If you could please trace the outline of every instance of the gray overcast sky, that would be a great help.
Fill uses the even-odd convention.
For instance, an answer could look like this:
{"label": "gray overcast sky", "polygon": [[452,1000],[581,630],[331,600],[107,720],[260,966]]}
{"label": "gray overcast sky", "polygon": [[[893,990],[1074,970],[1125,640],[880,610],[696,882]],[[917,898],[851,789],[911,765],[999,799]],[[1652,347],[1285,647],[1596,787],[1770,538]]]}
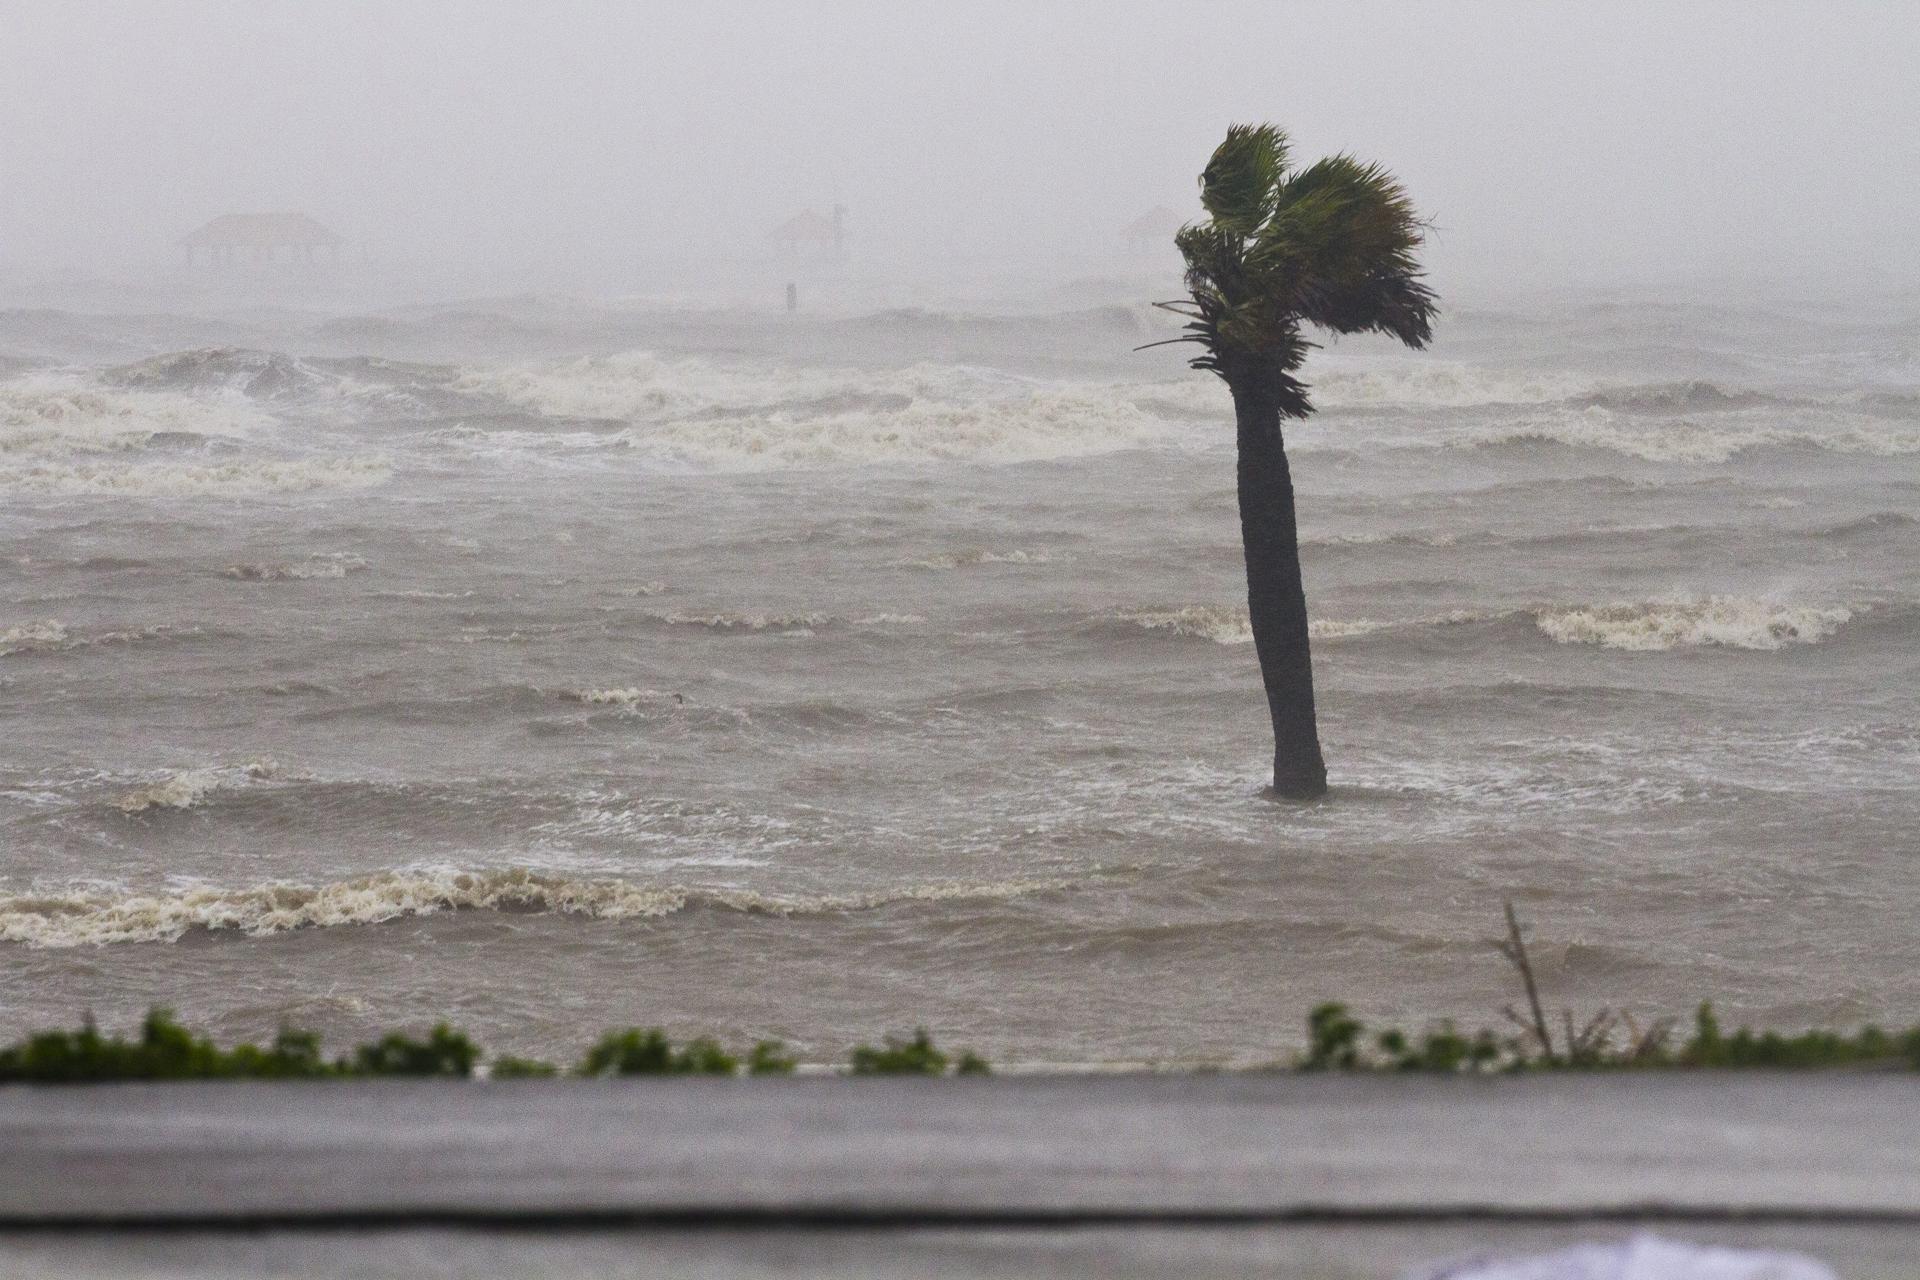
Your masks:
{"label": "gray overcast sky", "polygon": [[1910,286],[1920,270],[1912,229],[1920,169],[1920,3],[1479,4],[907,3],[380,2],[0,0],[0,264],[90,266],[167,259],[178,235],[221,211],[303,208],[388,257],[512,266],[603,264],[633,280],[662,258],[757,254],[769,225],[800,207],[847,203],[863,254],[907,268],[960,258],[1034,262],[1112,244],[1124,223],[1156,202],[1192,208],[1195,174],[1228,121],[1270,119],[1292,131],[1301,156],[1348,149],[1397,170],[1441,229],[1431,257],[1437,277],[1531,283],[1732,274],[1763,278],[1827,274]]}

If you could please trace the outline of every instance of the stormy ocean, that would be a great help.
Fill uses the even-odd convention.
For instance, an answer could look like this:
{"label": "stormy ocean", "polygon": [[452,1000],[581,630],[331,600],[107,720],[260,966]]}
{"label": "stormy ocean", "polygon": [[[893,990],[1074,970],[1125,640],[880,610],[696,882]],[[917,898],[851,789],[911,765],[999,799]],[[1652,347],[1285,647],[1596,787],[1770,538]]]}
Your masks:
{"label": "stormy ocean", "polygon": [[1308,361],[1319,416],[1290,427],[1332,798],[1293,806],[1262,797],[1271,747],[1244,608],[1227,393],[1173,348],[1134,353],[1176,322],[1110,296],[793,316],[518,297],[356,312],[10,310],[0,331],[0,1035],[94,1015],[118,1027],[157,1002],[225,1039],[309,1025],[339,1048],[373,1031],[448,1017],[495,1050],[570,1058],[602,1027],[639,1023],[739,1040],[779,1035],[815,1061],[914,1023],[1011,1063],[1263,1061],[1296,1042],[1308,1006],[1335,997],[1378,1017],[1494,1024],[1512,984],[1489,945],[1507,897],[1532,924],[1548,1003],[1684,1015],[1709,996],[1729,1020],[1799,1026],[1901,1017],[1920,997],[1920,307],[1609,294],[1447,310],[1429,355],[1347,339]]}

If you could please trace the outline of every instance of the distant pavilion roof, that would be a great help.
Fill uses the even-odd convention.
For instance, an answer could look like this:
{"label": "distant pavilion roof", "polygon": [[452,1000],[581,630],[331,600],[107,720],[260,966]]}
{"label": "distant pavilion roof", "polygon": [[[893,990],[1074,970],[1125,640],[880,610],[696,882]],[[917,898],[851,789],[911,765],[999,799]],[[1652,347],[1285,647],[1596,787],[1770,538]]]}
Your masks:
{"label": "distant pavilion roof", "polygon": [[179,243],[187,247],[246,248],[266,249],[283,246],[337,246],[345,243],[344,238],[302,212],[276,212],[253,214],[229,214],[218,217],[183,237]]}
{"label": "distant pavilion roof", "polygon": [[1166,206],[1162,205],[1153,208],[1129,224],[1124,231],[1126,237],[1133,240],[1170,239],[1185,224],[1186,219]]}
{"label": "distant pavilion roof", "polygon": [[822,216],[809,208],[772,229],[769,239],[791,244],[807,241],[828,246],[837,242],[840,232],[834,221]]}

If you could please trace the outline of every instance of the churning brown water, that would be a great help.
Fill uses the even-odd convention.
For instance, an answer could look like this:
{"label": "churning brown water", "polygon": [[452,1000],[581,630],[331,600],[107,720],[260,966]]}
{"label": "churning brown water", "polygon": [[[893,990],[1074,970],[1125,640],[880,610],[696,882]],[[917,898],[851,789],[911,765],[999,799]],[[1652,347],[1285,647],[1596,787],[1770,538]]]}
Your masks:
{"label": "churning brown water", "polygon": [[519,299],[355,317],[0,314],[0,1031],[166,1005],[226,1036],[303,1023],[340,1044],[374,1028],[449,1016],[493,1048],[567,1056],[608,1024],[787,1038],[812,1057],[917,1021],[997,1056],[1031,1061],[1257,1059],[1287,1044],[1310,1002],[1342,997],[1372,1015],[1488,1020],[1509,992],[1488,938],[1509,895],[1534,924],[1550,999],[1675,1014],[1710,996],[1732,1017],[1788,1023],[1916,1015],[1920,995],[1920,327],[1912,307],[1877,313],[1591,300],[1449,316],[1430,359],[1349,342],[1314,357],[1319,417],[1291,429],[1333,798],[1291,807],[1261,797],[1268,733],[1244,617],[1225,391],[1166,352],[1130,353],[1163,332],[1157,314],[1130,307],[991,315],[919,311],[793,322]]}

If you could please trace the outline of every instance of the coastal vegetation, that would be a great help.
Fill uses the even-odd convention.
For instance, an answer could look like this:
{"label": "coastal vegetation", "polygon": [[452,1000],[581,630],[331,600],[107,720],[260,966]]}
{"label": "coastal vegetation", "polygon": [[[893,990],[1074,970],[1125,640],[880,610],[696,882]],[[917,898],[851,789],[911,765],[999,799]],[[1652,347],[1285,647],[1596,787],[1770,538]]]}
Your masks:
{"label": "coastal vegetation", "polygon": [[[1448,1075],[1554,1071],[1880,1068],[1920,1070],[1920,1025],[1894,1032],[1868,1025],[1852,1031],[1723,1029],[1709,1001],[1696,1007],[1690,1034],[1679,1037],[1675,1019],[1661,1017],[1643,1025],[1630,1014],[1605,1008],[1582,1018],[1563,1007],[1554,1018],[1546,1013],[1522,922],[1509,902],[1505,908],[1506,935],[1492,943],[1518,977],[1525,1003],[1503,1007],[1504,1028],[1466,1031],[1443,1019],[1412,1033],[1401,1027],[1371,1028],[1343,1003],[1319,1003],[1308,1013],[1306,1046],[1271,1069],[1323,1072],[1426,1073]],[[629,1027],[604,1033],[574,1067],[509,1055],[487,1056],[472,1038],[443,1022],[421,1037],[393,1032],[332,1060],[323,1055],[318,1034],[284,1027],[266,1047],[243,1043],[226,1049],[181,1025],[167,1009],[155,1008],[132,1038],[102,1034],[89,1017],[78,1030],[45,1031],[0,1049],[0,1085],[197,1080],[307,1080],[397,1078],[600,1078],[656,1076],[786,1076],[796,1071],[800,1060],[779,1040],[762,1039],[738,1055],[710,1036],[675,1043],[662,1028]],[[853,1047],[838,1071],[847,1076],[984,1076],[992,1073],[987,1059],[969,1049],[950,1056],[924,1027]]]}
{"label": "coastal vegetation", "polygon": [[1302,1071],[1388,1071],[1450,1074],[1550,1070],[1666,1069],[1801,1069],[1872,1067],[1920,1069],[1920,1026],[1892,1034],[1870,1024],[1851,1033],[1815,1029],[1793,1034],[1744,1028],[1724,1033],[1709,1001],[1698,1004],[1690,1038],[1676,1040],[1674,1019],[1660,1018],[1643,1025],[1629,1013],[1604,1008],[1582,1019],[1564,1007],[1556,1020],[1545,1013],[1525,929],[1510,901],[1504,907],[1506,934],[1491,944],[1516,972],[1524,995],[1524,1007],[1504,1006],[1505,1033],[1482,1028],[1465,1034],[1449,1021],[1435,1022],[1416,1035],[1395,1026],[1372,1031],[1342,1003],[1323,1003],[1310,1010],[1307,1047],[1294,1064]]}
{"label": "coastal vegetation", "polygon": [[[332,1060],[322,1056],[317,1035],[286,1029],[265,1047],[242,1043],[227,1050],[181,1026],[164,1010],[154,1010],[131,1039],[104,1035],[89,1022],[77,1030],[40,1033],[0,1050],[0,1085],[202,1080],[328,1080],[394,1078],[467,1078],[482,1073],[493,1080],[570,1077],[789,1075],[798,1064],[778,1041],[761,1041],[740,1057],[705,1036],[676,1046],[658,1029],[628,1029],[606,1034],[574,1068],[505,1054],[487,1060],[471,1038],[442,1024],[421,1039],[394,1033]],[[1341,1003],[1316,1005],[1309,1014],[1307,1047],[1276,1068],[1306,1072],[1522,1073],[1554,1070],[1920,1068],[1920,1026],[1893,1033],[1870,1025],[1848,1033],[1817,1029],[1794,1033],[1722,1028],[1709,1002],[1698,1006],[1690,1035],[1677,1038],[1671,1019],[1642,1027],[1629,1017],[1602,1014],[1581,1024],[1568,1019],[1543,1042],[1532,1027],[1504,1035],[1483,1028],[1469,1033],[1441,1020],[1414,1034],[1400,1027],[1371,1028]],[[851,1076],[985,1076],[992,1070],[986,1060],[970,1050],[950,1057],[923,1031],[853,1048],[841,1073]]]}
{"label": "coastal vegetation", "polygon": [[[167,1009],[150,1010],[134,1037],[105,1035],[89,1017],[79,1029],[42,1032],[0,1049],[0,1084],[75,1084],[137,1081],[347,1079],[411,1077],[521,1079],[567,1076],[590,1078],[645,1076],[777,1076],[793,1074],[799,1062],[780,1040],[759,1040],[743,1055],[732,1054],[716,1039],[699,1036],[676,1045],[661,1028],[628,1028],[605,1033],[570,1071],[550,1062],[505,1054],[487,1058],[472,1038],[442,1022],[423,1037],[393,1032],[332,1060],[323,1055],[318,1034],[283,1028],[266,1048],[245,1042],[226,1049],[181,1025]],[[907,1038],[887,1036],[881,1046],[861,1045],[851,1051],[848,1075],[987,1075],[991,1070],[985,1059],[968,1050],[953,1058],[936,1047],[923,1027]]]}
{"label": "coastal vegetation", "polygon": [[1313,410],[1307,387],[1295,375],[1313,343],[1301,331],[1308,326],[1337,335],[1377,331],[1416,349],[1428,343],[1436,307],[1416,258],[1425,228],[1397,179],[1379,167],[1342,154],[1291,170],[1286,134],[1271,125],[1234,125],[1201,174],[1201,199],[1210,219],[1177,232],[1190,298],[1157,305],[1188,318],[1181,341],[1203,348],[1190,365],[1221,376],[1233,396],[1237,426],[1237,483],[1252,633],[1269,705],[1275,742],[1272,785],[1282,798],[1313,798],[1326,792],[1326,770],[1318,738],[1306,606],[1300,563],[1293,487],[1281,429],[1282,418],[1306,418]]}

